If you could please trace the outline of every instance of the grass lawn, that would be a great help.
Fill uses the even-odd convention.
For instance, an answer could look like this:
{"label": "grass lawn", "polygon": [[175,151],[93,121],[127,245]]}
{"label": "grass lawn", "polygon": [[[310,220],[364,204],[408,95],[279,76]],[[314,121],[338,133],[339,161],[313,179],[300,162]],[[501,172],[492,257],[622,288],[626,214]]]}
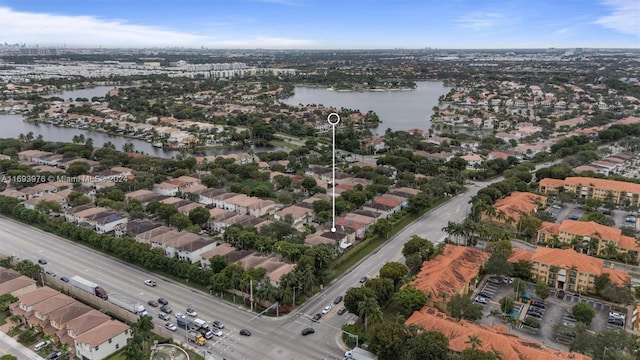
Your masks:
{"label": "grass lawn", "polygon": [[5,325],[7,321],[7,318],[11,316],[9,311],[7,310],[8,311],[0,312],[0,326],[3,325]]}
{"label": "grass lawn", "polygon": [[273,146],[280,147],[284,147],[289,148],[293,150],[296,150],[300,148],[300,146],[287,142],[281,139],[274,139],[269,141],[269,143]]}

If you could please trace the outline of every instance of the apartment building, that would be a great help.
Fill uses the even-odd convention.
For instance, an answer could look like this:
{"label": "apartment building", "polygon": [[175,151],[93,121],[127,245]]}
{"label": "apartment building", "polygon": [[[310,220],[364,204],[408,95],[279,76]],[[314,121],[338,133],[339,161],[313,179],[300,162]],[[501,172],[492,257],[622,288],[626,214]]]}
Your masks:
{"label": "apartment building", "polygon": [[561,224],[544,222],[538,232],[538,242],[548,244],[556,241],[561,244],[570,244],[575,241],[578,241],[584,252],[588,252],[591,255],[607,255],[608,249],[613,243],[617,252],[621,254],[628,253],[631,259],[638,260],[638,256],[640,252],[640,248],[636,243],[636,238],[623,235],[621,229],[610,227],[591,221],[587,222],[570,220],[564,220]]}
{"label": "apartment building", "polygon": [[[560,180],[550,179],[541,179],[539,187],[539,191],[546,194],[553,194],[561,191],[575,193],[577,198],[586,199],[594,198],[606,202],[611,202],[615,204],[629,206],[640,206],[640,184],[614,180],[592,178],[586,177],[567,177],[564,181]],[[562,187],[559,186],[562,181]]]}
{"label": "apartment building", "polygon": [[547,283],[552,288],[575,292],[585,293],[594,292],[594,281],[596,276],[608,273],[612,282],[620,286],[630,282],[631,278],[628,272],[614,269],[612,264],[601,259],[579,253],[572,249],[563,249],[538,247],[534,252],[522,249],[514,249],[508,260],[513,263],[523,260],[532,263],[532,268],[531,272],[533,280]]}

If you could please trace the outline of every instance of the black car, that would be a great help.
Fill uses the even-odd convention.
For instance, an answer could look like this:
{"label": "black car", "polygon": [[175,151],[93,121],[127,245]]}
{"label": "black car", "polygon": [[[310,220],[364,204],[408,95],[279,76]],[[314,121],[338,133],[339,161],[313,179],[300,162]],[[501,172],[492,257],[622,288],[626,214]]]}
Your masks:
{"label": "black car", "polygon": [[251,332],[249,330],[245,329],[241,329],[239,333],[241,334],[239,335],[247,336],[251,336]]}
{"label": "black car", "polygon": [[158,301],[158,303],[164,305],[168,305],[169,302],[164,298],[159,298]]}
{"label": "black car", "polygon": [[529,316],[534,317],[540,319],[541,319],[543,315],[539,313],[535,312],[528,311],[527,314]]}
{"label": "black car", "polygon": [[154,300],[149,300],[148,303],[149,306],[153,307],[157,307],[159,306],[158,302],[157,302]]}
{"label": "black car", "polygon": [[339,315],[342,315],[347,312],[347,309],[345,308],[341,308],[341,309],[337,311],[338,316]]}
{"label": "black car", "polygon": [[317,322],[321,319],[322,315],[321,313],[318,313],[314,315],[311,320],[314,322]]}
{"label": "black car", "polygon": [[60,280],[66,283],[70,282],[69,281],[69,280],[68,278],[63,276],[63,277],[60,278]]}
{"label": "black car", "polygon": [[59,351],[55,351],[51,353],[45,358],[48,360],[55,360],[59,359],[62,355],[63,354]]}
{"label": "black car", "polygon": [[565,292],[562,290],[560,290],[557,295],[558,298],[563,299],[565,296]]}
{"label": "black car", "polygon": [[303,329],[301,333],[303,336],[307,336],[307,335],[315,333],[315,330],[312,328],[306,328],[304,329]]}
{"label": "black car", "polygon": [[160,310],[165,313],[170,314],[173,312],[173,311],[171,307],[167,305],[162,305],[164,306],[160,307]]}
{"label": "black car", "polygon": [[343,298],[343,296],[339,295],[341,296],[337,296],[334,300],[333,303],[337,305],[338,304],[341,302],[342,302]]}
{"label": "black car", "polygon": [[531,306],[533,306],[541,308],[546,309],[546,304],[542,303],[544,302],[538,301],[533,301],[531,304]]}
{"label": "black car", "polygon": [[42,265],[46,265],[48,263],[47,260],[43,259],[39,259],[38,262],[38,263]]}
{"label": "black car", "polygon": [[492,297],[491,295],[485,292],[481,292],[477,294],[482,297],[487,299],[491,299]]}

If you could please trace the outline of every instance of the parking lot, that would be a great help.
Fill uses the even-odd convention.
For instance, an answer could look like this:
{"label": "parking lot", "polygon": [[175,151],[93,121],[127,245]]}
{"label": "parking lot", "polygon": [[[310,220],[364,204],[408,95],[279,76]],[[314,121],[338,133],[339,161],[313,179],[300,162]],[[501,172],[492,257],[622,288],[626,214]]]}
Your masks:
{"label": "parking lot", "polygon": [[[540,322],[540,328],[536,331],[525,326],[519,329],[514,329],[518,336],[547,344],[555,343],[553,347],[564,350],[568,349],[567,344],[571,342],[570,336],[563,339],[564,343],[558,343],[558,332],[570,333],[575,326],[576,320],[569,311],[573,306],[580,302],[586,303],[596,310],[596,315],[587,329],[597,333],[608,328],[618,327],[609,322],[610,305],[601,301],[568,293],[559,294],[552,290],[550,297],[545,300],[543,304],[537,303],[540,299],[535,295],[535,284],[527,283],[526,293],[532,296],[532,301],[524,303],[517,301],[512,316],[516,316],[520,319],[526,318],[523,314],[531,310],[530,314]],[[486,304],[476,301],[483,309],[483,317],[479,322],[490,326],[501,324],[509,327],[508,323],[503,323],[500,316],[492,316],[491,313],[501,312],[499,302],[501,298],[508,296],[514,298],[516,294],[512,286],[505,282],[495,283],[485,281],[476,293],[486,300]],[[536,302],[539,306],[530,306],[531,302]],[[625,321],[629,318],[627,314]]]}
{"label": "parking lot", "polygon": [[[582,208],[582,204],[572,203],[565,203],[562,205],[557,204],[550,206],[549,211],[554,215],[556,223],[561,223],[562,221],[567,219],[572,220],[578,220],[585,212]],[[606,216],[611,218],[615,222],[614,227],[621,228],[626,226],[629,227],[636,227],[636,230],[640,230],[638,223],[638,216],[632,212],[618,209],[611,210],[605,209],[600,209]]]}

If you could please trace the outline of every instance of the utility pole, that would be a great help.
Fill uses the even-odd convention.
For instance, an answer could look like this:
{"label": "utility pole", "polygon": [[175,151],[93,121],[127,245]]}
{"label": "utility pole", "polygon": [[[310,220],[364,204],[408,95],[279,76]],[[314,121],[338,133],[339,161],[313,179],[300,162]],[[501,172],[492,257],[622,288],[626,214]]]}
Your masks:
{"label": "utility pole", "polygon": [[253,293],[252,278],[250,281],[250,300],[251,306],[250,304],[251,312],[253,312],[254,311],[254,307],[253,300],[254,302]]}

